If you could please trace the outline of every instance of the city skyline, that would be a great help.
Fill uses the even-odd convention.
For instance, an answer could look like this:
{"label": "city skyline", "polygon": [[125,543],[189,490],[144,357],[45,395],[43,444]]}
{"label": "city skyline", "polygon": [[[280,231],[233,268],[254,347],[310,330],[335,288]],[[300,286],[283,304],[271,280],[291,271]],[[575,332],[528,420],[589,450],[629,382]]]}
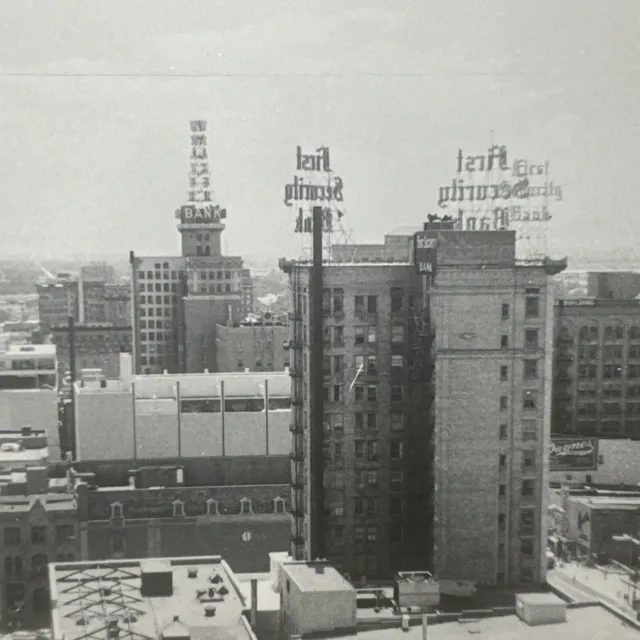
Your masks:
{"label": "city skyline", "polygon": [[[345,209],[355,242],[379,241],[397,226],[419,226],[429,212],[437,212],[438,188],[451,180],[459,147],[470,153],[485,153],[492,141],[507,145],[511,156],[550,162],[552,176],[564,188],[564,200],[554,206],[548,234],[549,253],[579,261],[594,254],[630,251],[640,223],[625,211],[622,199],[633,176],[633,134],[640,127],[635,82],[640,54],[637,5],[620,2],[615,20],[605,2],[582,2],[580,13],[547,1],[514,5],[496,0],[476,9],[456,3],[433,7],[416,4],[403,14],[387,0],[353,4],[344,11],[336,1],[315,10],[281,0],[274,5],[221,3],[214,9],[197,1],[186,7],[170,2],[153,15],[137,10],[118,11],[118,3],[96,9],[89,20],[72,1],[34,11],[18,3],[8,3],[0,46],[0,131],[3,141],[0,164],[5,179],[1,198],[5,220],[16,221],[4,230],[0,254],[15,256],[124,255],[130,248],[148,256],[180,253],[173,211],[187,200],[189,162],[189,120],[207,119],[214,197],[228,212],[223,252],[259,260],[296,255],[301,242],[294,232],[294,212],[283,204],[283,185],[293,177],[297,144],[306,149],[330,146],[333,168],[344,179]],[[27,29],[43,32],[37,41],[24,37]]]}

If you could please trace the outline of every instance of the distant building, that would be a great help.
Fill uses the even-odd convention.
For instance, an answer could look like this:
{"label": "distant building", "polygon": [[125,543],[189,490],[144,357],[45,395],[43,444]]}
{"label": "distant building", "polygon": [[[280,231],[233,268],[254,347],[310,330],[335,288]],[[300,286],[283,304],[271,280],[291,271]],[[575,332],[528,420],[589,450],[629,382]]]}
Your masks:
{"label": "distant building", "polygon": [[76,386],[75,421],[78,460],[121,460],[258,455],[289,455],[291,444],[289,427],[291,400],[289,375],[284,371],[280,373],[247,373],[160,375],[135,376],[127,383],[109,383],[106,388]]}
{"label": "distant building", "polygon": [[85,562],[55,564],[51,567],[49,581],[52,598],[52,640],[82,640],[88,637],[127,637],[143,639],[194,640],[220,636],[240,640],[257,640],[248,621],[249,605],[231,568],[219,555],[160,559],[114,560],[99,563]]}
{"label": "distant building", "polygon": [[19,622],[30,625],[39,621],[45,624],[48,617],[50,604],[47,580],[47,566],[49,562],[75,560],[78,556],[78,536],[76,503],[73,494],[50,491],[46,467],[33,467],[26,470],[26,478],[22,485],[22,495],[0,495],[0,526],[2,530],[2,563],[0,567],[0,576],[2,593],[1,608],[3,622]]}
{"label": "distant building", "polygon": [[616,300],[632,299],[640,295],[640,273],[636,272],[595,272],[589,271],[587,274],[587,297]]}
{"label": "distant building", "polygon": [[10,345],[8,349],[0,352],[0,390],[15,389],[40,389],[44,387],[55,388],[57,383],[56,372],[57,372],[56,351],[55,345],[44,344],[46,345]]}
{"label": "distant building", "polygon": [[248,470],[240,485],[191,486],[182,466],[168,466],[138,467],[130,470],[129,483],[123,486],[100,486],[92,489],[86,483],[93,483],[91,474],[83,473],[76,477],[76,488],[80,529],[82,559],[97,560],[112,558],[161,557],[193,555],[209,555],[215,551],[223,552],[241,572],[268,571],[268,553],[286,551],[289,545],[290,529],[289,484],[252,484],[255,474]]}
{"label": "distant building", "polygon": [[54,462],[60,460],[59,451],[56,451],[55,445],[51,447],[51,456],[47,435],[44,431],[32,431],[28,429],[21,431],[0,431],[0,474],[10,474],[0,479],[0,495],[10,491],[11,487],[7,488],[13,481],[11,474],[15,472],[21,472],[30,467],[46,466],[50,461]]}
{"label": "distant building", "polygon": [[552,432],[557,435],[566,435],[640,439],[640,300],[604,299],[590,299],[558,300],[555,309],[555,342],[553,376],[553,399]]}
{"label": "distant building", "polygon": [[215,371],[220,372],[249,370],[258,372],[265,371],[282,371],[289,366],[289,326],[280,326],[261,322],[259,323],[233,327],[219,325],[216,327],[215,364]]}
{"label": "distant building", "polygon": [[73,317],[76,323],[104,323],[116,326],[128,326],[131,321],[131,290],[130,285],[117,281],[114,268],[106,264],[98,263],[82,267],[78,276],[67,274],[59,274],[55,279],[37,284],[39,319],[41,326],[46,332],[55,327],[67,326],[69,317]]}
{"label": "distant building", "polygon": [[[75,374],[78,379],[82,369],[90,368],[101,369],[107,378],[111,379],[120,378],[120,353],[132,353],[132,329],[130,325],[119,326],[103,323],[101,324],[81,324],[75,325]],[[68,325],[52,328],[51,333],[51,341],[56,347],[60,368],[65,371],[70,370],[70,350]]]}
{"label": "distant building", "polygon": [[223,255],[221,238],[225,228],[226,210],[212,203],[211,181],[207,156],[206,121],[193,121],[192,126],[192,159],[188,202],[176,211],[181,242],[181,256],[140,257],[130,253],[134,340],[134,369],[136,373],[160,373],[165,370],[171,373],[195,373],[215,369],[216,325],[236,324],[253,310],[253,283],[241,257]]}

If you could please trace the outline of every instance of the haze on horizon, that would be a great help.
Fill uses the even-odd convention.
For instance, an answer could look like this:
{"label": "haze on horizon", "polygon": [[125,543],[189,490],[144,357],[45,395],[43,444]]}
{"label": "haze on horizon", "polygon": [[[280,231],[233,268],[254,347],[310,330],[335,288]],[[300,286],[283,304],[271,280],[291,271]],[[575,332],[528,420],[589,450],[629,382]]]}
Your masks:
{"label": "haze on horizon", "polygon": [[294,176],[296,147],[330,146],[334,170],[344,179],[346,212],[356,242],[379,241],[393,228],[421,224],[428,213],[437,211],[438,186],[452,181],[458,149],[482,154],[492,141],[507,145],[512,156],[550,160],[552,178],[564,187],[564,201],[555,206],[549,230],[549,252],[575,260],[634,253],[640,222],[629,203],[636,180],[635,160],[640,126],[640,5],[634,0],[583,0],[578,4],[536,0],[433,1],[329,0],[321,4],[291,0],[251,1],[157,0],[151,12],[131,2],[90,3],[68,0],[45,3],[5,0],[0,28],[0,209],[1,213],[0,256],[73,257],[94,254],[126,257],[130,248],[143,256],[179,253],[174,210],[186,200],[190,119],[207,119],[215,199],[229,211],[224,251],[260,260],[296,254],[300,241],[293,232],[293,211],[283,205],[283,186]]}

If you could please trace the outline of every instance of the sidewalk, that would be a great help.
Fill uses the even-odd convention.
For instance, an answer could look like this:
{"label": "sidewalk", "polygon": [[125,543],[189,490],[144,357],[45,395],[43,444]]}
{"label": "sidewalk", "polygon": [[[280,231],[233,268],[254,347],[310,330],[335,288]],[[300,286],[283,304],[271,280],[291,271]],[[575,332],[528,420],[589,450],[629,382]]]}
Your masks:
{"label": "sidewalk", "polygon": [[[616,571],[609,571],[605,568],[596,567],[590,568],[574,563],[566,563],[563,567],[558,566],[549,572],[549,578],[556,579],[573,590],[584,594],[579,601],[586,602],[593,600],[602,600],[629,616],[635,619],[636,613],[629,604],[632,589],[629,585],[627,576]],[[624,595],[629,596],[629,601],[625,600]],[[636,594],[640,595],[640,588]]]}

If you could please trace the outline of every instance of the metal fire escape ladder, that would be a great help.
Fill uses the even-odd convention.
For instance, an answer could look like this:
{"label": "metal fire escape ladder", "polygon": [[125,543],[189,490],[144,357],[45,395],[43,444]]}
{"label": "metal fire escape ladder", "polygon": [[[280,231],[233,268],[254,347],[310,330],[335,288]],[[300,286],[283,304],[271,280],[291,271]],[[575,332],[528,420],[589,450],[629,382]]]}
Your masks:
{"label": "metal fire escape ladder", "polygon": [[290,428],[292,432],[291,499],[293,516],[291,540],[292,555],[295,560],[304,560],[305,541],[304,530],[304,497],[305,493],[304,472],[304,435],[303,412],[304,389],[303,366],[303,346],[304,342],[303,327],[301,272],[302,266],[298,263],[293,263],[291,267],[290,278],[293,302],[293,310],[291,322],[291,364],[290,373],[292,381],[292,422]]}
{"label": "metal fire escape ladder", "polygon": [[411,561],[414,566],[433,569],[434,521],[434,492],[435,414],[434,410],[435,388],[435,331],[432,323],[430,298],[432,294],[430,276],[421,276],[420,299],[416,301],[412,313],[411,323],[412,335],[412,357],[410,371],[410,389],[412,413],[407,434],[407,494],[406,517],[408,550],[412,556]]}

